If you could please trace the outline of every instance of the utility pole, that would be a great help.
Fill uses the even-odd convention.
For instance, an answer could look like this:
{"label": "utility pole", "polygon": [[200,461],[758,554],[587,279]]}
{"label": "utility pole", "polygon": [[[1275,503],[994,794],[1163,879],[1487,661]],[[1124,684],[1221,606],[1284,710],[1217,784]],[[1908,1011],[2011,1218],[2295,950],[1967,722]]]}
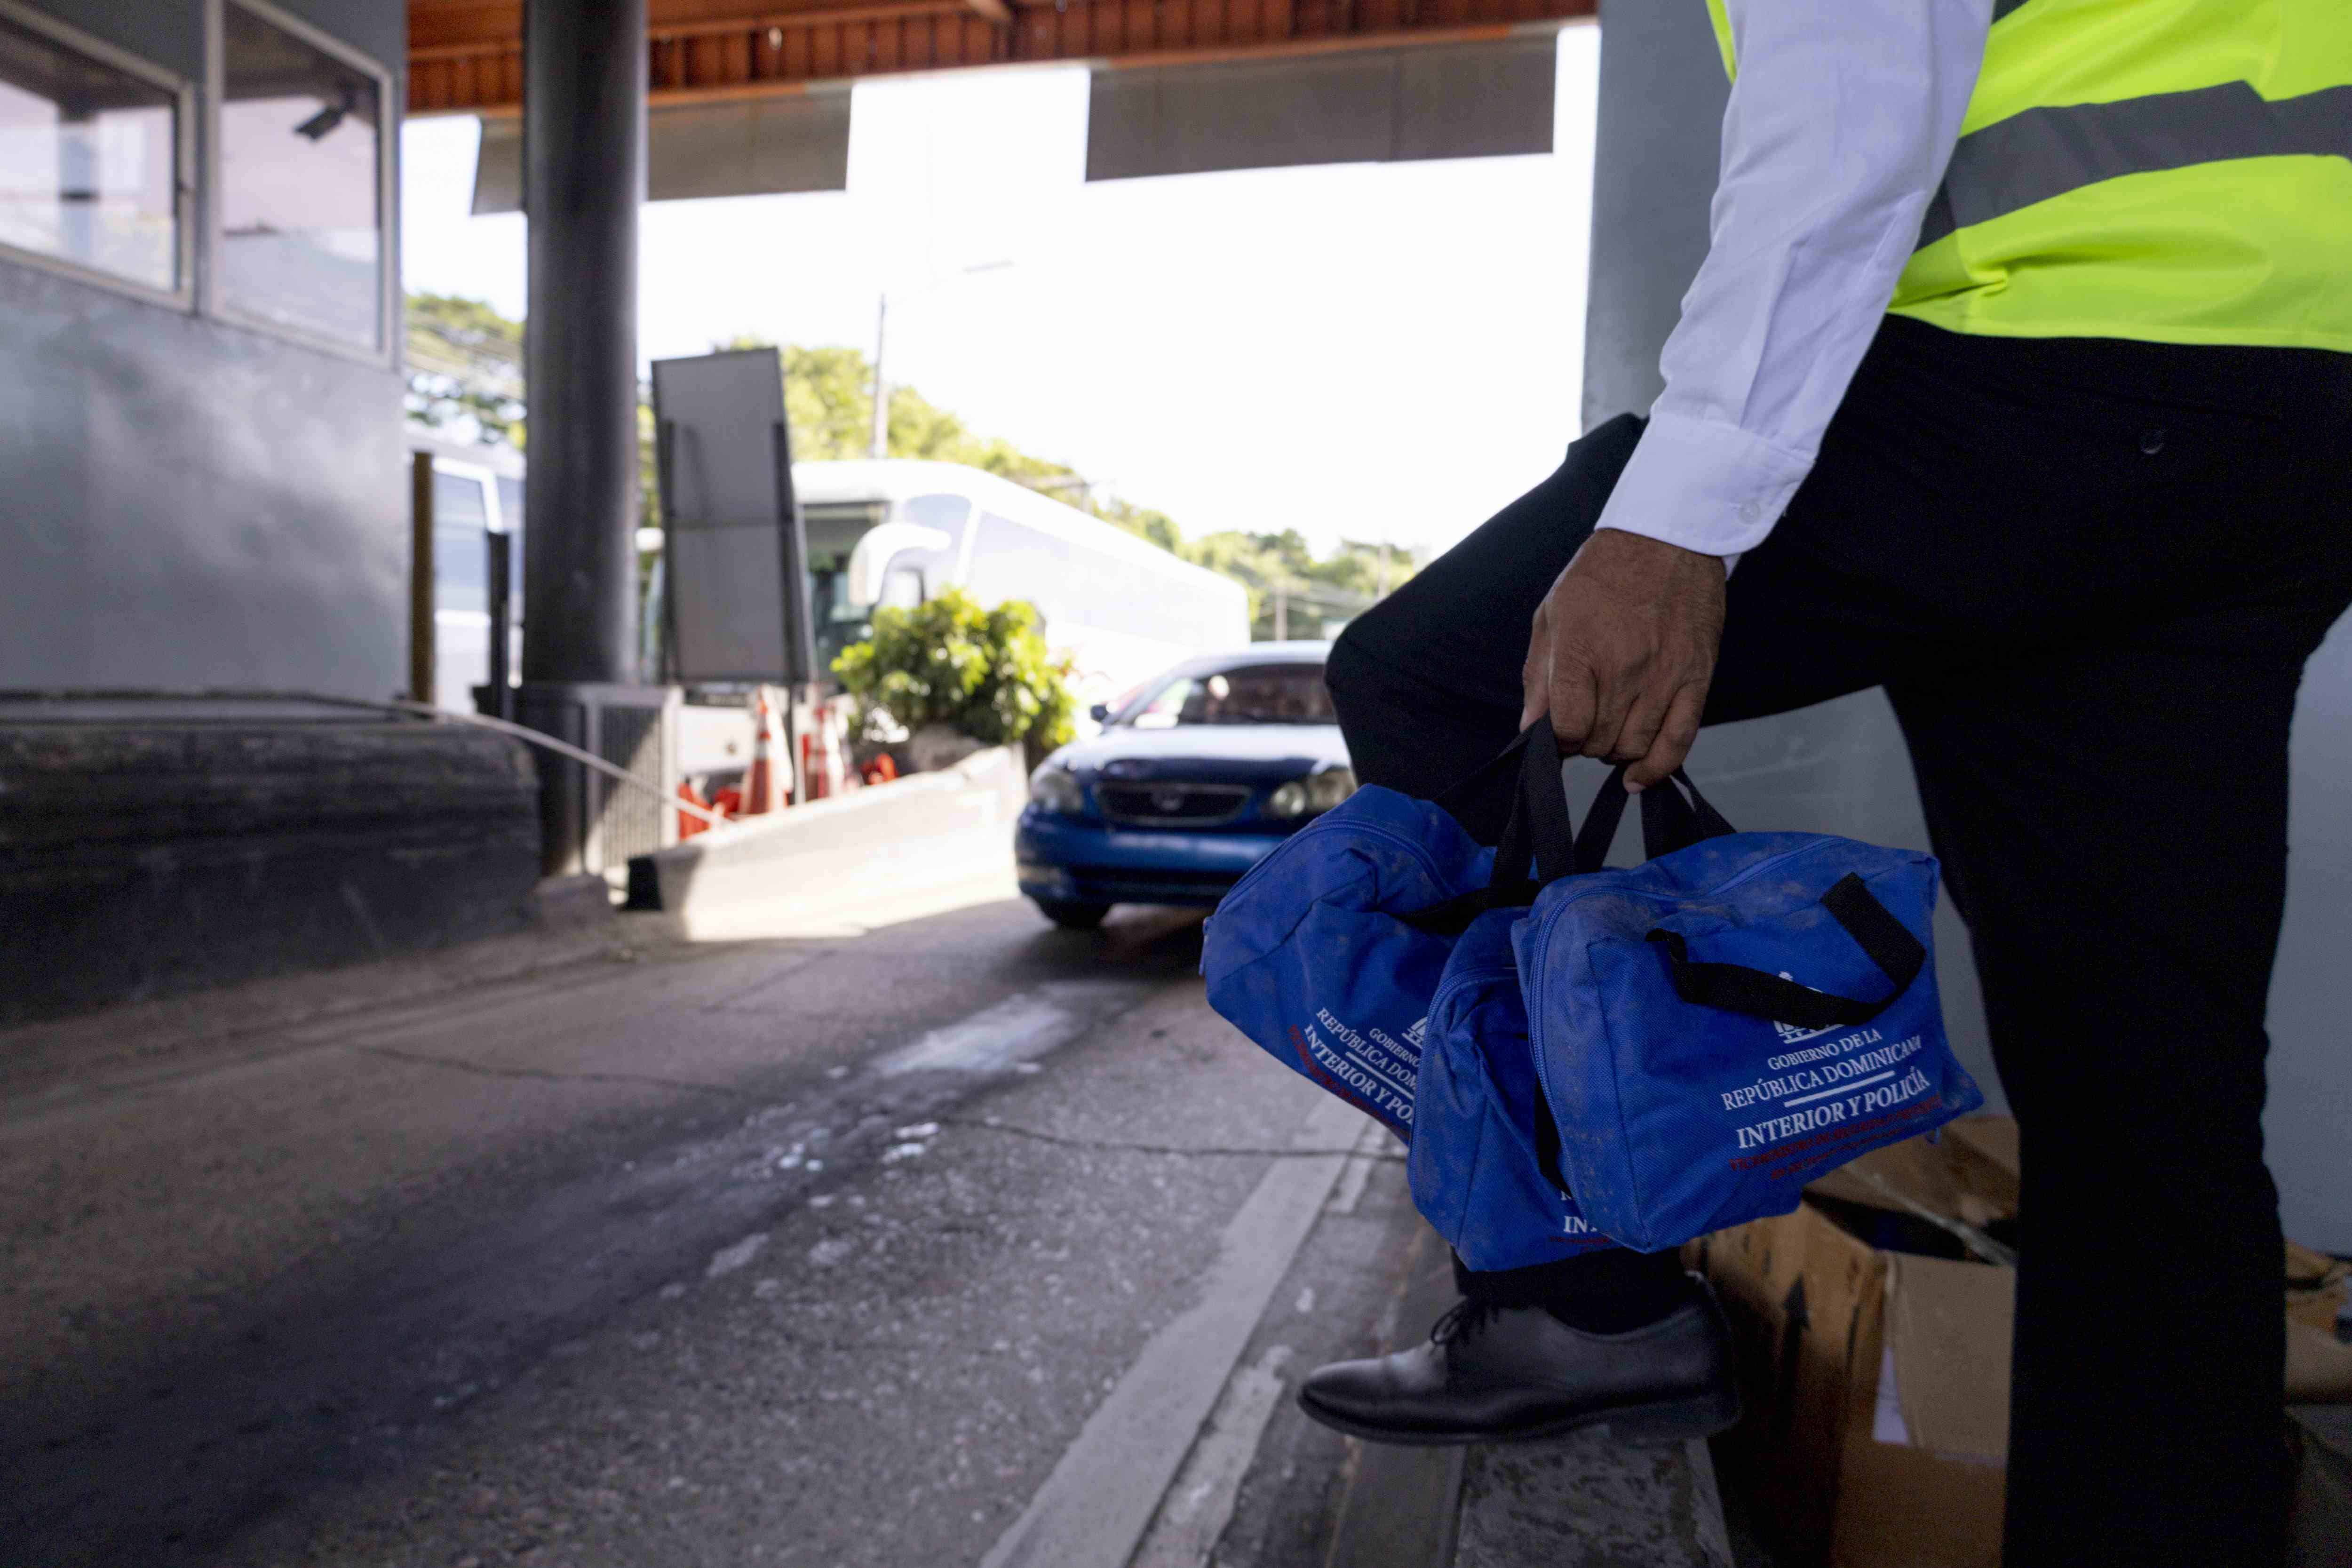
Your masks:
{"label": "utility pole", "polygon": [[877,296],[877,308],[876,348],[873,364],[873,405],[869,441],[869,457],[877,459],[887,457],[888,428],[888,388],[885,374],[887,298],[886,293]]}
{"label": "utility pole", "polygon": [[[869,458],[881,458],[888,457],[888,412],[889,386],[885,370],[887,338],[887,291],[877,293],[876,346],[873,362],[873,412],[869,437]],[[934,276],[927,282],[902,289],[902,298],[910,293],[919,293],[954,278],[1005,269],[1016,265],[1011,258],[1000,258],[961,268],[947,277]]]}
{"label": "utility pole", "polygon": [[1287,599],[1286,579],[1277,575],[1275,584],[1275,606],[1274,640],[1280,641],[1287,640],[1288,633]]}

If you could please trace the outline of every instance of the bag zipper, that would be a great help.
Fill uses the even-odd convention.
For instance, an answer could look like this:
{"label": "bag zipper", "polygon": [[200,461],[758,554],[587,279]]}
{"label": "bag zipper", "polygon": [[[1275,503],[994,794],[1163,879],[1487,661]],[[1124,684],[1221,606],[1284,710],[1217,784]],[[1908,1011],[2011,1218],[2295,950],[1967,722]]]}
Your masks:
{"label": "bag zipper", "polygon": [[[1768,857],[1698,896],[1717,896],[1758,876],[1766,869],[1821,847],[1819,841]],[[1540,1091],[1552,1102],[1542,1037],[1542,1009],[1532,1005],[1528,1007],[1530,1052]],[[1673,902],[1692,896],[1649,892],[1637,889],[1612,888],[1589,889],[1571,894],[1554,905],[1554,912],[1590,893],[1618,891],[1657,901]],[[1548,916],[1539,932],[1535,959],[1539,973],[1548,963],[1549,944],[1557,921]]]}
{"label": "bag zipper", "polygon": [[[1383,840],[1402,849],[1423,869],[1433,882],[1440,880],[1440,870],[1433,858],[1421,843],[1395,831],[1373,823],[1356,824],[1354,831],[1362,837]],[[1224,896],[1231,899],[1276,859],[1305,833],[1312,830],[1315,825],[1310,824],[1251,868]]]}
{"label": "bag zipper", "polygon": [[1515,962],[1507,965],[1486,964],[1448,978],[1433,995],[1427,1007],[1427,1016],[1433,1018],[1441,1008],[1441,1004],[1453,994],[1475,984],[1508,977],[1516,978],[1517,971]]}

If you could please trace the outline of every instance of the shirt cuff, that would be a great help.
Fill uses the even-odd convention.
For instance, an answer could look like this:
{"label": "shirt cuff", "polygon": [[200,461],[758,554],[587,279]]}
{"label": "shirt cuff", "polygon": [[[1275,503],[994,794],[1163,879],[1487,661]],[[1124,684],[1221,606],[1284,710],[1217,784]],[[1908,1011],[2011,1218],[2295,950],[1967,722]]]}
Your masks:
{"label": "shirt cuff", "polygon": [[1811,459],[1788,452],[1735,426],[1669,413],[1654,413],[1604,508],[1597,526],[1643,535],[1701,553],[1729,558],[1752,549],[1768,535],[1812,466]]}

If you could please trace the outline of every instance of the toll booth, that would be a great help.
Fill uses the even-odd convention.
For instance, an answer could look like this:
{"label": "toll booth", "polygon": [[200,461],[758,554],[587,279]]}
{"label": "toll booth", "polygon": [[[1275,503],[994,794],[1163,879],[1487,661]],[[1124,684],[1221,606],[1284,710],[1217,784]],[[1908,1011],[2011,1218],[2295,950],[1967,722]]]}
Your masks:
{"label": "toll booth", "polygon": [[398,153],[407,39],[404,7],[383,0],[11,0],[0,5],[0,162],[10,194],[0,212],[0,468],[7,499],[0,514],[0,1023],[250,975],[468,939],[515,925],[539,873],[535,772],[524,748],[501,737],[423,722],[373,706],[403,692],[408,636],[409,493],[400,337]]}

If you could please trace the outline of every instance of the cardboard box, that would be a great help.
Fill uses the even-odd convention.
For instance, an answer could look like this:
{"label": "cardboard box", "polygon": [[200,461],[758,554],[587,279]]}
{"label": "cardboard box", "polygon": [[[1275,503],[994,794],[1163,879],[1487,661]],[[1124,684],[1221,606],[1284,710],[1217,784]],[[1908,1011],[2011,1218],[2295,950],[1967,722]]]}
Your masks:
{"label": "cardboard box", "polygon": [[1748,1417],[1725,1441],[1727,1481],[1749,1498],[1753,1526],[1782,1568],[1999,1568],[2014,1276],[1999,1259],[2012,1255],[1995,1233],[2014,1217],[2017,1194],[2015,1128],[2003,1118],[1956,1122],[1935,1145],[1918,1139],[1878,1152],[1814,1184],[1798,1211],[1696,1241],[1688,1260],[1714,1279],[1740,1340]]}
{"label": "cardboard box", "polygon": [[[1747,1417],[1722,1443],[1725,1484],[1747,1497],[1752,1526],[1781,1568],[1999,1568],[2015,1289],[2013,1227],[2019,1195],[2017,1128],[2009,1118],[1985,1116],[1950,1123],[1935,1144],[1919,1138],[1876,1152],[1811,1184],[1797,1212],[1704,1237],[1686,1248],[1686,1261],[1714,1280],[1739,1342]],[[2290,1243],[2284,1261],[2289,1348],[2285,1396],[2289,1403],[2352,1402],[2352,1346],[2337,1337],[2352,1267]],[[2298,1519],[2341,1519],[2308,1500]]]}

